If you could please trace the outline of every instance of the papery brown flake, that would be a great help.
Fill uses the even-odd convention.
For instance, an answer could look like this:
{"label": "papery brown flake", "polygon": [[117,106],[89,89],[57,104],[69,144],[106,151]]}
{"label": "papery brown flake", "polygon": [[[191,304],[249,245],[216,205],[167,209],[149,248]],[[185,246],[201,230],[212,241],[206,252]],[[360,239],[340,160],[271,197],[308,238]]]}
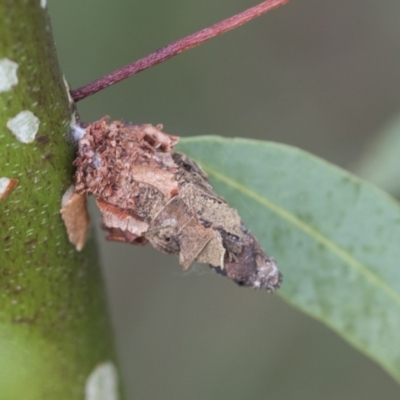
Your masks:
{"label": "papery brown flake", "polygon": [[274,260],[266,255],[251,232],[243,224],[236,210],[230,208],[224,200],[215,193],[203,170],[185,155],[173,152],[173,147],[178,141],[178,137],[161,132],[161,126],[141,125],[127,125],[117,121],[109,123],[104,119],[87,126],[85,135],[79,141],[78,157],[75,162],[77,169],[75,180],[76,193],[94,195],[103,217],[103,226],[108,232],[108,239],[136,244],[150,243],[157,249],[166,253],[179,254],[179,262],[185,270],[195,261],[208,264],[220,273],[242,285],[257,288],[263,287],[271,292],[280,286],[281,277]]}
{"label": "papery brown flake", "polygon": [[0,194],[0,201],[5,200],[11,192],[15,189],[19,182],[19,180],[15,179],[4,178],[7,183],[5,187],[3,189]]}
{"label": "papery brown flake", "polygon": [[73,186],[71,186],[64,195],[62,199],[62,207],[60,211],[63,220],[66,227],[69,241],[75,246],[78,251],[82,250],[86,241],[90,220],[87,208],[86,194],[82,193],[78,193],[75,191]]}

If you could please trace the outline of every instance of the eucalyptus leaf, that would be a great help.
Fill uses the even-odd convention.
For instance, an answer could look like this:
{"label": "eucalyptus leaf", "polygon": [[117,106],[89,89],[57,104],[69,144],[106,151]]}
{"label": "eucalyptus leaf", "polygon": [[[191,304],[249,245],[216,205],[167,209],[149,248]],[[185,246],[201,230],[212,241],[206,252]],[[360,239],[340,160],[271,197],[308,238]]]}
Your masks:
{"label": "eucalyptus leaf", "polygon": [[397,202],[379,189],[345,171],[299,149],[280,144],[240,139],[226,139],[210,136],[183,139],[176,150],[184,152],[200,164],[209,175],[216,191],[225,198],[231,206],[236,207],[246,224],[256,235],[267,252],[276,259],[283,276],[283,283],[278,292],[283,298],[306,313],[324,322],[360,350],[376,361],[400,382],[400,207]]}
{"label": "eucalyptus leaf", "polygon": [[381,132],[376,135],[367,146],[362,158],[356,164],[352,169],[357,175],[373,183],[394,196],[400,196],[400,116],[393,120],[383,128]]}

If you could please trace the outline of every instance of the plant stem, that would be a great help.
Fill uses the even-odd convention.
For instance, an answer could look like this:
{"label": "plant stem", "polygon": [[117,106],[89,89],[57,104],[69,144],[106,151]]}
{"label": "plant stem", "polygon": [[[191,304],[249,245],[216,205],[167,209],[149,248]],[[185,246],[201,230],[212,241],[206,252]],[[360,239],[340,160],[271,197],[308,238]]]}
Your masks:
{"label": "plant stem", "polygon": [[[71,111],[66,87],[57,62],[50,25],[44,1],[0,0],[0,227],[0,399],[59,400],[83,399],[89,376],[99,364],[105,363],[112,376],[115,358],[103,284],[94,241],[90,240],[84,251],[79,253],[69,242],[59,211],[63,194],[71,183],[73,173],[72,164],[75,154],[70,135]],[[8,181],[19,184],[1,197],[1,194]]]}
{"label": "plant stem", "polygon": [[105,88],[121,81],[135,74],[167,60],[180,53],[195,47],[210,39],[236,28],[255,18],[260,16],[290,1],[291,0],[267,0],[262,3],[224,20],[204,29],[172,43],[141,59],[135,62],[113,72],[91,83],[75,90],[71,91],[71,96],[76,102],[85,98]]}

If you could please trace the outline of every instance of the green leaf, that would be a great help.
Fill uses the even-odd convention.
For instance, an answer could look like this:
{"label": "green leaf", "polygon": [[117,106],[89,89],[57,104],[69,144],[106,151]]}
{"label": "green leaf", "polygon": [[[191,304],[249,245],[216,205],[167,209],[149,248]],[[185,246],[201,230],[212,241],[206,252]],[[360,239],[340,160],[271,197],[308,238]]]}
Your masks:
{"label": "green leaf", "polygon": [[352,169],[357,175],[373,183],[394,196],[400,196],[400,190],[400,116],[390,122],[368,145],[363,156]]}
{"label": "green leaf", "polygon": [[324,161],[301,150],[280,144],[240,139],[229,140],[217,137],[205,136],[182,140],[178,147],[202,166],[208,174],[217,192],[226,198],[229,204],[237,208],[244,221],[256,235],[267,252],[275,257],[284,277],[282,286],[278,293],[289,302],[308,314],[322,321],[336,331],[357,348],[368,355],[388,371],[396,380],[400,381],[400,208],[397,202],[379,189]]}

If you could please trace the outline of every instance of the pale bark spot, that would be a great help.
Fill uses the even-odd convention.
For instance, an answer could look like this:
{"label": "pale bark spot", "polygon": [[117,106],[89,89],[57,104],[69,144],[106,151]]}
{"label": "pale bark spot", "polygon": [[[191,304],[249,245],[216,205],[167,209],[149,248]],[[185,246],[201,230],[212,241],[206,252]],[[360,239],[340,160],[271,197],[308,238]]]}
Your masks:
{"label": "pale bark spot", "polygon": [[15,136],[20,142],[25,143],[29,143],[33,142],[39,129],[40,121],[32,112],[28,110],[24,110],[11,119],[7,123],[7,127]]}
{"label": "pale bark spot", "polygon": [[18,84],[17,70],[19,66],[18,64],[12,61],[7,58],[0,59],[0,93],[8,91],[12,89],[12,87]]}
{"label": "pale bark spot", "polygon": [[91,373],[86,381],[85,390],[85,400],[119,400],[118,389],[118,375],[117,370],[115,366],[111,361],[107,361],[97,366]]}

